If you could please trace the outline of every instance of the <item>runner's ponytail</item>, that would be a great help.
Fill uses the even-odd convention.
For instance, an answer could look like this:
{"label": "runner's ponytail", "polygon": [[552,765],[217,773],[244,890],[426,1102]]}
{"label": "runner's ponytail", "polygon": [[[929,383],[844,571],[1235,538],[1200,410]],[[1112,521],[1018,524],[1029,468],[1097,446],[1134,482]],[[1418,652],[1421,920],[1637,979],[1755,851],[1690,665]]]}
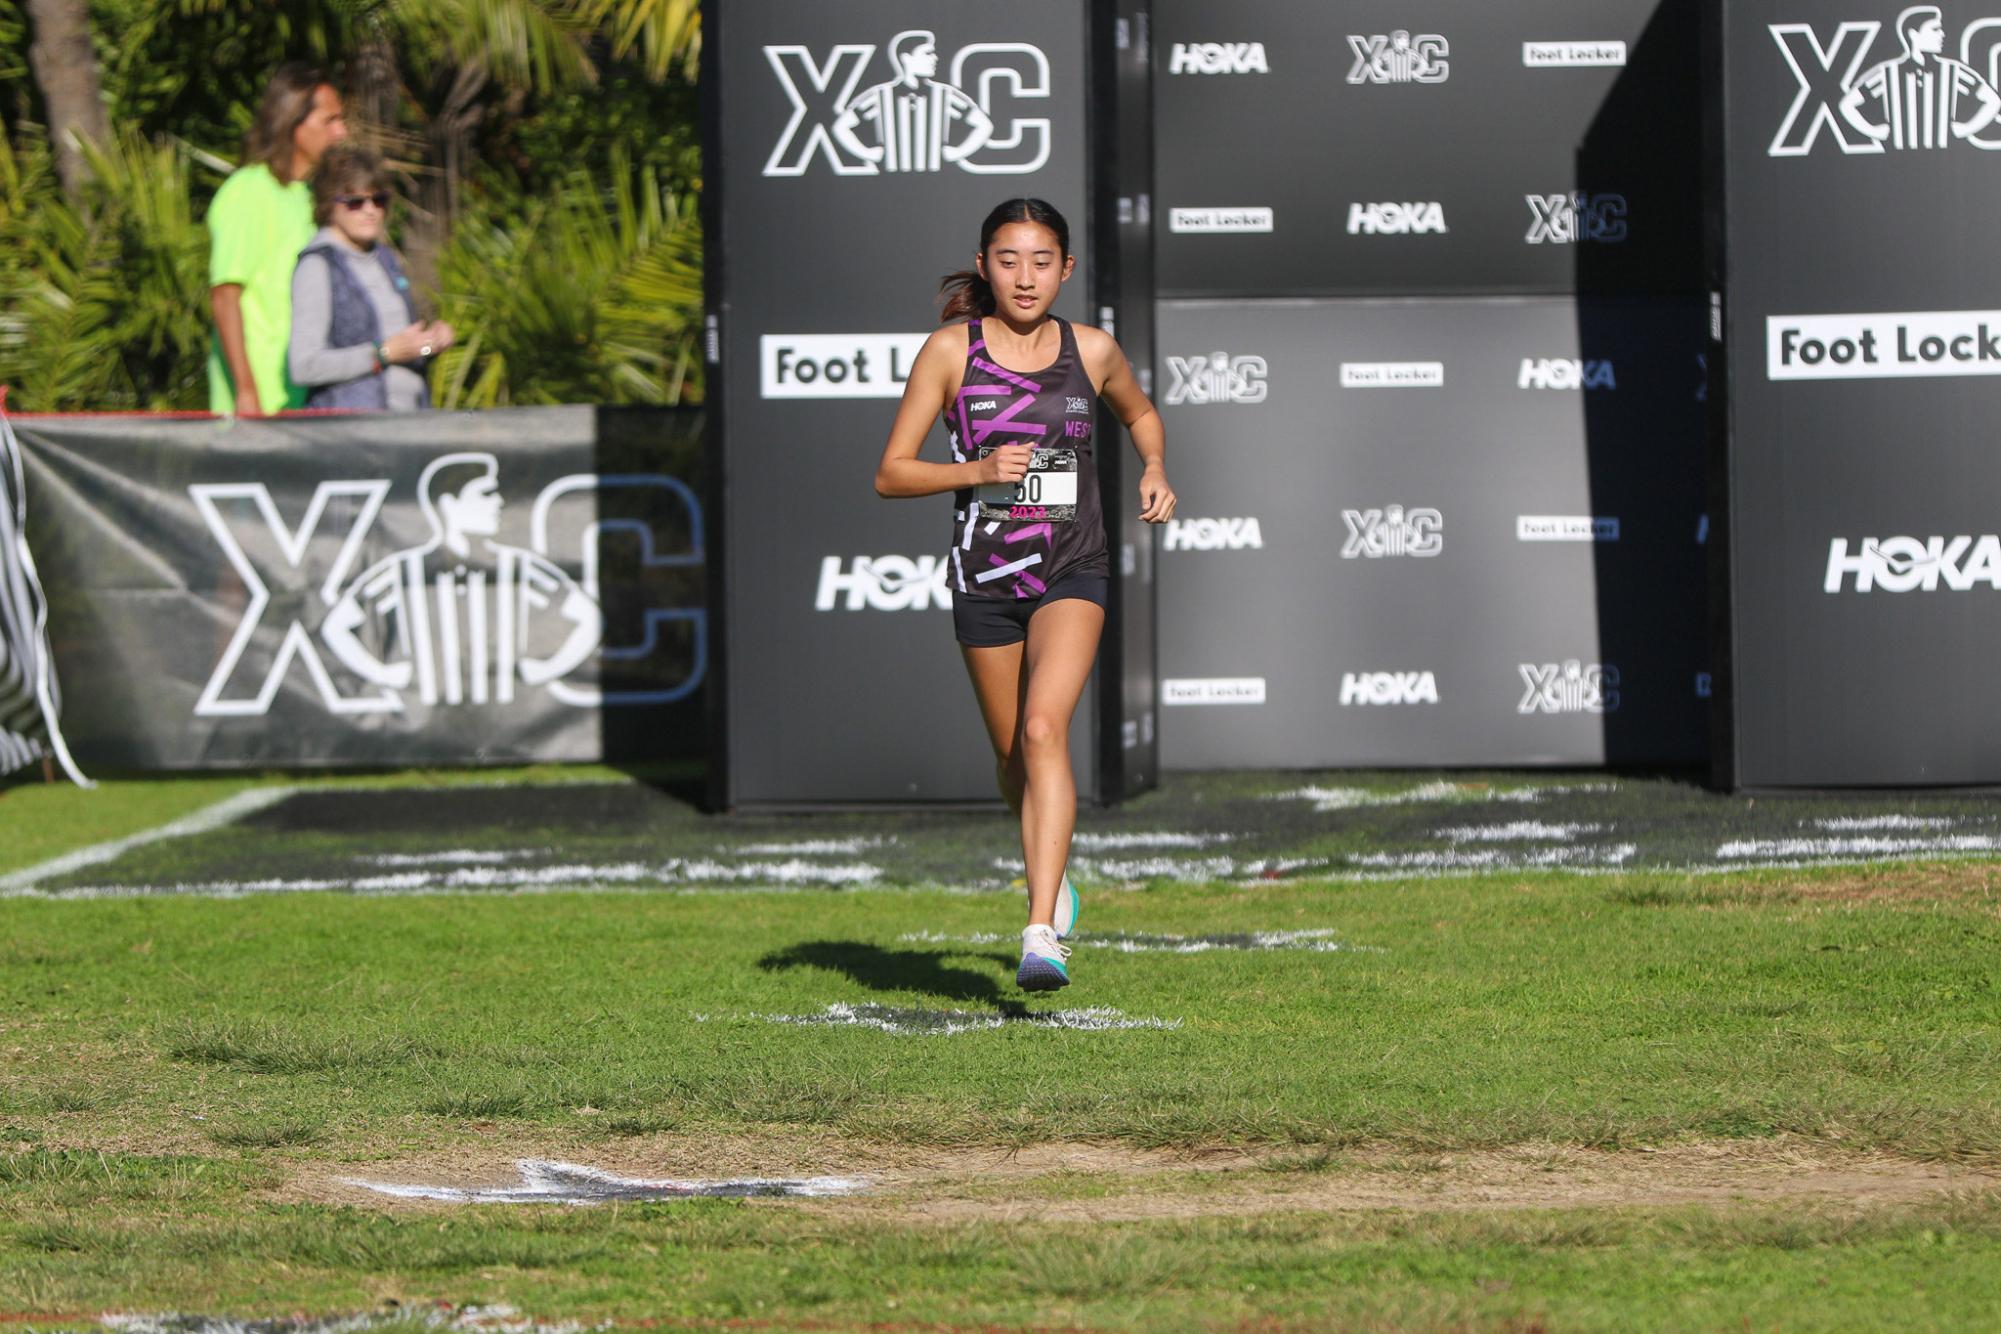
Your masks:
{"label": "runner's ponytail", "polygon": [[[1006,201],[993,209],[982,223],[979,253],[985,255],[996,230],[1010,223],[1027,222],[1046,227],[1056,238],[1061,256],[1066,259],[1070,256],[1068,224],[1060,212],[1047,202],[1037,198],[1019,198]],[[998,307],[991,284],[975,270],[962,270],[947,275],[940,284],[941,324],[969,318],[992,316]]]}
{"label": "runner's ponytail", "polygon": [[940,294],[942,305],[940,323],[950,323],[957,320],[993,315],[997,307],[991,284],[975,270],[961,270],[948,275],[941,281]]}

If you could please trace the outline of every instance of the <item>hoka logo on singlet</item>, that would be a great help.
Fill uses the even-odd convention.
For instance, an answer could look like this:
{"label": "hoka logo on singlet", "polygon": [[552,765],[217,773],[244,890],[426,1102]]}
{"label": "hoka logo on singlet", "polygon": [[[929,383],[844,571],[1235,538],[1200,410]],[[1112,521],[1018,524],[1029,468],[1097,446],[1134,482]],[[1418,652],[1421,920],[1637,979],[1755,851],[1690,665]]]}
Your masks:
{"label": "hoka logo on singlet", "polygon": [[[875,63],[876,45],[837,44],[823,61],[806,45],[765,46],[765,55],[793,110],[762,171],[765,176],[804,176],[817,159],[839,176],[939,172],[948,164],[974,174],[1023,174],[1038,171],[1048,162],[1052,141],[1052,119],[1012,115],[1016,105],[1050,99],[1053,85],[1048,59],[1038,47],[1019,42],[974,42],[953,55],[948,79],[938,79],[941,58],[935,33],[915,29],[896,34],[886,46],[887,70]],[[865,84],[870,73],[889,77]]]}

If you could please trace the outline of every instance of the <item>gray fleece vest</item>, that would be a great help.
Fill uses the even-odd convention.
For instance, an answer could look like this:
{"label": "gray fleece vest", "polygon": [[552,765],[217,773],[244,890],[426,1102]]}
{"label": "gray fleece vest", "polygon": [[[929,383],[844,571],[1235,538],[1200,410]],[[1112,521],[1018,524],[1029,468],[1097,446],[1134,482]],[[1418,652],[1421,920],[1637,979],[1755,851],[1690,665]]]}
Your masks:
{"label": "gray fleece vest", "polygon": [[[385,243],[376,244],[368,257],[355,255],[336,245],[324,241],[301,252],[301,257],[318,253],[326,258],[330,276],[331,313],[328,346],[338,348],[382,341],[390,331],[382,330],[373,304],[351,264],[372,259],[379,262],[402,298],[408,315],[406,323],[416,322],[415,309],[409,294],[409,282],[394,251]],[[304,406],[319,409],[386,410],[388,402],[385,372],[379,371],[347,381],[311,388]],[[428,388],[423,391],[419,407],[429,407]]]}

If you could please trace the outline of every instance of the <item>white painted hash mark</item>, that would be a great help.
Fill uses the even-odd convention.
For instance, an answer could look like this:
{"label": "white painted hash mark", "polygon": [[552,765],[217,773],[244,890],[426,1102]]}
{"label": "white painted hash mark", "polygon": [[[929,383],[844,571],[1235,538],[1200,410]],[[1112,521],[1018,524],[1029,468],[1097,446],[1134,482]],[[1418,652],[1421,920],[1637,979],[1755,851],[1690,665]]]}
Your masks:
{"label": "white painted hash mark", "polygon": [[355,877],[270,878],[252,881],[179,882],[169,885],[93,885],[34,892],[66,899],[127,898],[163,895],[234,898],[255,894],[334,892],[361,895],[392,894],[425,894],[603,888],[608,885],[654,885],[670,889],[686,884],[724,883],[762,885],[854,886],[871,883],[883,875],[881,868],[865,864],[823,864],[794,859],[783,862],[764,861],[729,864],[708,859],[668,861],[657,865],[635,862],[604,864],[577,863],[537,867],[462,866],[449,870],[413,870]]}
{"label": "white painted hash mark", "polygon": [[1440,828],[1437,833],[1452,843],[1529,841],[1572,842],[1581,834],[1596,834],[1604,831],[1605,826],[1598,823],[1573,823],[1553,824],[1529,820],[1490,826],[1465,825]]}
{"label": "white painted hash mark", "polygon": [[70,852],[45,862],[0,877],[0,897],[34,892],[34,887],[40,882],[111,861],[134,849],[154,842],[206,833],[273,806],[293,794],[296,789],[287,785],[243,791],[184,817],[147,831]]}
{"label": "white painted hash mark", "polygon": [[815,839],[795,841],[749,844],[730,850],[739,854],[774,855],[810,855],[852,854],[889,845],[898,841],[894,836],[855,836],[841,839]]}
{"label": "white painted hash mark", "polygon": [[1235,835],[1228,833],[1135,832],[1117,833],[1076,832],[1072,839],[1072,848],[1090,850],[1108,850],[1144,847],[1177,847],[1199,849],[1215,843],[1232,841]]}
{"label": "white painted hash mark", "polygon": [[1546,868],[1592,866],[1621,867],[1637,853],[1637,845],[1629,843],[1600,846],[1553,847],[1520,851],[1498,848],[1366,854],[1349,858],[1351,865],[1382,869],[1434,871],[1453,869],[1487,869]]}
{"label": "white painted hash mark", "polygon": [[448,1331],[452,1334],[576,1334],[613,1329],[611,1321],[589,1325],[573,1320],[542,1322],[523,1316],[518,1309],[506,1304],[470,1305],[455,1308],[398,1309],[392,1312],[313,1317],[300,1315],[265,1318],[203,1316],[183,1313],[153,1314],[105,1314],[97,1323],[123,1334],[356,1334],[375,1329]]}
{"label": "white painted hash mark", "polygon": [[[898,1036],[939,1036],[1020,1026],[1091,1032],[1150,1029],[1171,1030],[1181,1028],[1181,1019],[1131,1018],[1110,1007],[1035,1012],[1015,1011],[987,1012],[909,1008],[835,1002],[814,1015],[752,1014],[745,1017],[779,1025],[867,1028]],[[707,1022],[718,1016],[697,1015],[696,1022]]]}
{"label": "white painted hash mark", "polygon": [[1303,788],[1270,794],[1269,800],[1303,800],[1313,802],[1316,814],[1355,808],[1450,800],[1483,800],[1486,794],[1462,784],[1443,781],[1436,781],[1404,790],[1384,792],[1354,787],[1323,787],[1310,785]]}
{"label": "white painted hash mark", "polygon": [[1619,789],[1614,782],[1591,782],[1575,784],[1528,784],[1516,787],[1490,788],[1464,783],[1439,780],[1400,790],[1386,792],[1356,787],[1306,787],[1269,794],[1267,800],[1301,800],[1313,802],[1315,813],[1330,813],[1348,809],[1434,802],[1467,803],[1501,802],[1534,803],[1561,796],[1606,794]]}
{"label": "white painted hash mark", "polygon": [[[1327,928],[1200,935],[1153,934],[1128,932],[1086,933],[1068,938],[1072,947],[1109,949],[1124,953],[1172,953],[1187,954],[1217,951],[1301,950],[1311,952],[1384,952],[1378,947],[1352,945],[1335,939],[1335,931]],[[978,932],[954,937],[927,930],[900,935],[899,941],[913,943],[958,943],[984,945],[1018,942],[1019,933]]]}
{"label": "white painted hash mark", "polygon": [[[1276,877],[1305,869],[1321,869],[1331,866],[1330,858],[1273,857],[1239,860],[1226,856],[1184,859],[1163,856],[1140,859],[1114,859],[1072,855],[1069,866],[1073,875],[1096,882],[1129,883],[1157,878],[1190,885],[1235,878],[1247,882]],[[1025,864],[1018,858],[994,858],[994,866],[1019,878],[1025,873]]]}
{"label": "white painted hash mark", "polygon": [[1740,860],[1754,858],[1834,858],[1861,855],[1879,857],[1947,853],[1986,852],[2001,851],[2001,839],[1988,835],[1955,835],[1935,838],[1903,837],[1860,837],[1815,839],[1807,838],[1728,841],[1717,848],[1715,855],[1719,860]]}
{"label": "white painted hash mark", "polygon": [[503,850],[486,851],[465,849],[426,853],[369,855],[358,859],[365,864],[387,867],[412,867],[438,865],[500,865],[509,861],[526,859],[536,854],[528,850],[507,851]]}
{"label": "white painted hash mark", "polygon": [[1941,830],[1950,828],[1959,821],[1951,817],[1921,817],[1895,814],[1869,817],[1841,817],[1818,819],[1812,822],[1814,826],[1828,832],[1847,833],[1887,830]]}
{"label": "white painted hash mark", "polygon": [[803,1196],[821,1197],[853,1194],[867,1187],[862,1178],[816,1177],[799,1179],[747,1178],[708,1181],[627,1179],[599,1169],[557,1161],[524,1159],[515,1161],[522,1181],[517,1186],[467,1187],[387,1183],[347,1178],[343,1182],[393,1197],[473,1204],[556,1203],[575,1205],[704,1197]]}

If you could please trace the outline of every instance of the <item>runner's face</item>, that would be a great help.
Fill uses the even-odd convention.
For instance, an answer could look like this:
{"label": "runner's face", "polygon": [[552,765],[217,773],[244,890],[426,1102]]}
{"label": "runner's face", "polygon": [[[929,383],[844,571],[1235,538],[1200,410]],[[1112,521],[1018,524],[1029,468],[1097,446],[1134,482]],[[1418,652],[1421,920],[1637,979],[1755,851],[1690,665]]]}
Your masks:
{"label": "runner's face", "polygon": [[998,313],[1021,322],[1033,322],[1047,314],[1074,267],[1074,257],[1064,257],[1054,232],[1037,222],[1007,223],[995,231],[985,252],[978,257],[980,272],[993,288]]}

